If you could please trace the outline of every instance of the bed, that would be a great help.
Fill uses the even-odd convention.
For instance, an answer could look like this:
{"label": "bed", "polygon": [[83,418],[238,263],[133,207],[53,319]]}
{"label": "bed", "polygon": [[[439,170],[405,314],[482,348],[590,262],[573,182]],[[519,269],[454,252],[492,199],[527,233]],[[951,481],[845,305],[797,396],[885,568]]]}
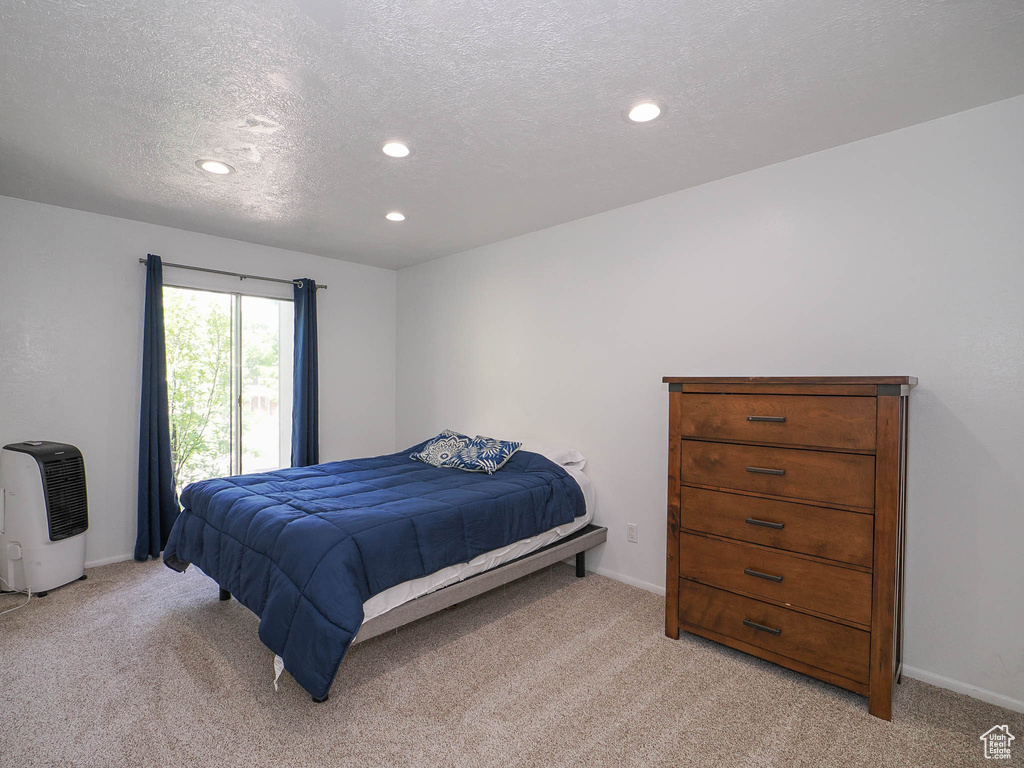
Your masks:
{"label": "bed", "polygon": [[384,632],[570,556],[577,555],[577,576],[583,573],[582,553],[606,539],[606,530],[592,525],[593,490],[579,462],[556,463],[540,453],[521,449],[494,475],[431,466],[409,458],[424,444],[394,454],[199,482],[188,486],[182,494],[183,511],[174,525],[164,553],[164,563],[180,572],[193,563],[220,585],[222,599],[233,596],[260,617],[259,636],[315,701],[324,701],[349,645]]}

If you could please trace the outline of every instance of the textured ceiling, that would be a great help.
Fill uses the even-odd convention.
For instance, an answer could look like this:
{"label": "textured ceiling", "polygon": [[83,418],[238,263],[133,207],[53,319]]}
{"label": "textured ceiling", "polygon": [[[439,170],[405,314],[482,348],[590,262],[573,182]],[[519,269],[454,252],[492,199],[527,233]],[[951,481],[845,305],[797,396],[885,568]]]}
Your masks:
{"label": "textured ceiling", "polygon": [[[387,267],[401,267],[990,102],[1024,93],[1024,4],[1019,0],[523,0],[367,0],[214,0],[206,3],[183,0],[0,0],[0,194],[30,199]],[[662,119],[644,126],[627,124],[621,111],[641,97],[656,97],[668,107]],[[238,168],[234,175],[215,178],[195,169],[199,158],[222,159]],[[386,158],[378,148],[392,137],[407,141],[414,153],[404,161]],[[403,224],[388,223],[383,214],[397,208],[409,216]]]}

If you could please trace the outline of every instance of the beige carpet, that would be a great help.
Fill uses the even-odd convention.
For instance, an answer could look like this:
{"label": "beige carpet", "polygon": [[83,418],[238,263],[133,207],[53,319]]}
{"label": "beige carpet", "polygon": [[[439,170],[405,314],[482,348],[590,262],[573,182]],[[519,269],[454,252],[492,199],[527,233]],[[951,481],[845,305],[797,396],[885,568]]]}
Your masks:
{"label": "beige carpet", "polygon": [[[327,703],[318,705],[285,673],[279,693],[272,686],[272,654],[258,642],[256,617],[236,602],[219,603],[216,585],[194,568],[182,576],[154,562],[119,564],[91,570],[87,581],[74,583],[0,619],[0,765],[7,766],[545,766],[985,766],[979,734],[1005,722],[1019,738],[1014,759],[999,765],[1024,765],[1024,717],[911,679],[898,688],[892,724],[870,717],[863,698],[697,638],[669,641],[662,633],[662,598],[595,575],[579,580],[562,564],[398,631],[355,647],[344,661]],[[0,596],[0,610],[16,605],[22,597]]]}

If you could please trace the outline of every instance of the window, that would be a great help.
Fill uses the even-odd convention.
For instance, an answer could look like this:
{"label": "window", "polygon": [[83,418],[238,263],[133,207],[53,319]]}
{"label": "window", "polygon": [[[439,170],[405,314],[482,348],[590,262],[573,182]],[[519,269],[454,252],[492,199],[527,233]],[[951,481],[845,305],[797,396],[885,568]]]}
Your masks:
{"label": "window", "polygon": [[179,493],[189,483],[214,477],[268,471],[290,464],[293,337],[293,305],[291,301],[238,294],[165,286],[163,293],[172,462]]}

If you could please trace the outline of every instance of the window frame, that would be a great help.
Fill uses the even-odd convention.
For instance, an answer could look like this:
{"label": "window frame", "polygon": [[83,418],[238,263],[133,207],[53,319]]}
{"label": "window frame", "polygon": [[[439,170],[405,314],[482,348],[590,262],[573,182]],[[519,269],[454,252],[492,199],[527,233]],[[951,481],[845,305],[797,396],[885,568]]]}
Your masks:
{"label": "window frame", "polygon": [[[232,331],[231,360],[231,423],[232,447],[229,466],[231,476],[243,475],[242,418],[243,397],[242,392],[242,297],[257,298],[290,303],[294,305],[294,298],[290,298],[249,291],[240,291],[164,282],[161,291],[161,301],[163,301],[162,290],[168,288],[219,294],[231,297],[231,323]],[[294,373],[294,359],[291,365]]]}

